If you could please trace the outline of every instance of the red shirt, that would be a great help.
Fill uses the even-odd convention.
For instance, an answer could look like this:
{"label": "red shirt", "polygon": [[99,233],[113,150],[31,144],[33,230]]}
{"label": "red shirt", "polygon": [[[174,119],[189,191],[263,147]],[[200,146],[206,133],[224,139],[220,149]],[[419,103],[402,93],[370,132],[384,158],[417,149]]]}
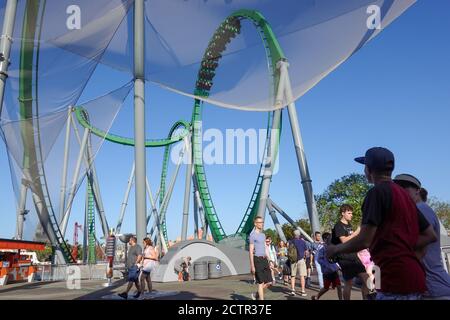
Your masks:
{"label": "red shirt", "polygon": [[401,294],[422,293],[426,291],[425,272],[420,261],[416,256],[414,250],[421,230],[426,229],[427,225],[423,221],[423,217],[419,217],[420,213],[408,194],[404,189],[392,182],[385,182],[370,189],[363,203],[363,224],[377,225],[377,230],[374,239],[370,247],[370,253],[374,262],[380,269],[381,291],[387,293]]}

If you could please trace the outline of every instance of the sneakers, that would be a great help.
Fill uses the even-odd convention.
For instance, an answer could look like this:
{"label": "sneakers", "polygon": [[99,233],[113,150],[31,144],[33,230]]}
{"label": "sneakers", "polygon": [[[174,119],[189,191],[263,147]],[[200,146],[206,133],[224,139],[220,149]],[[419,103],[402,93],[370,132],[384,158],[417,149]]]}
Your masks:
{"label": "sneakers", "polygon": [[317,300],[315,295],[313,295],[312,297],[311,295],[311,300]]}
{"label": "sneakers", "polygon": [[296,292],[294,291],[292,291],[288,294],[291,296],[296,296]]}
{"label": "sneakers", "polygon": [[305,297],[307,296],[307,293],[306,292],[302,292],[301,291],[300,296]]}
{"label": "sneakers", "polygon": [[142,292],[137,292],[134,296],[133,294],[133,298],[138,299],[140,297],[141,293]]}
{"label": "sneakers", "polygon": [[258,293],[251,293],[251,299],[254,300],[258,300]]}
{"label": "sneakers", "polygon": [[117,295],[126,300],[127,300],[128,296],[129,295],[125,292],[119,294]]}

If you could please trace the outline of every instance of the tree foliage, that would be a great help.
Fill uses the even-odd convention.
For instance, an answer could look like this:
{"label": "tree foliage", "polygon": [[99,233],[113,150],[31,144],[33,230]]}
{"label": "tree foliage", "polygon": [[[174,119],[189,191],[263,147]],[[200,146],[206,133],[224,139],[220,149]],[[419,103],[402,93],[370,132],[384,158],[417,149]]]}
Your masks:
{"label": "tree foliage", "polygon": [[[294,237],[294,227],[289,223],[284,223],[282,226],[283,233],[285,234],[287,240],[295,238]],[[308,219],[301,219],[295,222],[295,224],[299,226],[302,229],[308,234],[311,235],[311,227]],[[266,229],[264,232],[266,236],[271,236],[272,240],[273,243],[277,245],[279,243],[280,239],[278,234],[276,230],[272,229]]]}
{"label": "tree foliage", "polygon": [[365,196],[370,187],[364,175],[353,173],[336,180],[321,194],[315,196],[319,217],[323,231],[328,231],[332,229],[334,225],[340,218],[339,209],[341,205],[348,204],[354,207],[352,225],[359,225],[361,221],[361,207]]}
{"label": "tree foliage", "polygon": [[450,230],[450,203],[442,201],[439,201],[436,197],[432,197],[427,201],[430,206],[435,212],[439,219],[447,230]]}
{"label": "tree foliage", "polygon": [[50,261],[52,254],[53,253],[52,248],[50,245],[46,245],[44,250],[35,250],[36,254],[38,260],[42,262],[46,261]]}

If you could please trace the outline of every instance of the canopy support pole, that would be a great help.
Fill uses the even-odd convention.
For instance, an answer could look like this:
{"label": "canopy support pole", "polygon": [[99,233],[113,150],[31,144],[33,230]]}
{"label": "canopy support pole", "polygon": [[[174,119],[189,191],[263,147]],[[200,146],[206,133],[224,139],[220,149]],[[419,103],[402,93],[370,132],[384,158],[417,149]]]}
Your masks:
{"label": "canopy support pole", "polygon": [[[274,111],[272,123],[271,134],[268,147],[264,165],[264,171],[262,180],[260,198],[257,212],[257,216],[262,218],[264,221],[265,217],[265,214],[271,181],[276,160],[276,152],[278,145],[280,132],[281,120],[281,108]],[[275,100],[275,104],[277,105],[282,103],[284,96],[284,85],[285,77],[283,77],[282,70],[278,62],[277,68],[280,75]]]}
{"label": "canopy support pole", "polygon": [[119,216],[119,218],[116,229],[116,234],[120,234],[120,232],[122,225],[126,208],[128,204],[129,195],[133,184],[135,171],[135,166],[133,162],[131,173],[129,177],[127,186],[125,194],[123,199]]}
{"label": "canopy support pole", "polygon": [[136,234],[138,243],[141,243],[146,236],[146,216],[147,212],[146,203],[146,159],[145,136],[145,72],[144,68],[145,56],[145,49],[144,44],[145,40],[144,17],[145,11],[144,0],[135,0],[134,3],[134,90],[134,115],[135,161],[135,194]]}
{"label": "canopy support pole", "polygon": [[109,226],[107,221],[104,207],[102,199],[96,171],[95,164],[93,160],[93,156],[91,140],[89,134],[87,145],[85,161],[87,162],[85,167],[89,168],[92,178],[92,189],[94,197],[95,202],[102,227],[103,234],[106,240],[109,234]]}
{"label": "canopy support pole", "polygon": [[285,212],[275,203],[271,200],[268,200],[271,202],[271,206],[285,218],[295,229],[299,230],[304,237],[310,242],[314,242],[313,240],[302,228],[295,224],[294,220],[290,218],[290,216]]}
{"label": "canopy support pole", "polygon": [[19,204],[17,211],[17,220],[16,235],[16,239],[21,240],[23,239],[23,229],[25,218],[26,213],[27,215],[26,204],[26,200],[28,188],[28,186],[25,180],[26,179],[22,179]]}
{"label": "canopy support pole", "polygon": [[85,155],[85,151],[89,134],[89,129],[85,128],[78,157],[70,191],[68,199],[67,207],[63,216],[60,228],[61,229],[61,233],[64,238],[66,230],[70,214],[73,201],[75,196],[77,184],[81,167],[82,161]]}
{"label": "canopy support pole", "polygon": [[184,140],[186,147],[187,160],[186,171],[185,189],[184,198],[183,214],[182,225],[181,240],[183,241],[187,239],[188,223],[189,212],[190,196],[191,187],[192,171],[192,158],[191,145],[190,140],[191,142],[190,134],[184,138]]}
{"label": "canopy support pole", "polygon": [[14,24],[17,8],[18,0],[7,0],[4,16],[2,32],[0,42],[0,118],[1,118],[6,80],[8,76],[8,69],[10,61],[10,54],[12,43],[12,39],[14,28]]}
{"label": "canopy support pole", "polygon": [[312,181],[310,177],[309,171],[303,145],[300,129],[297,113],[292,91],[288,70],[289,65],[287,61],[280,61],[280,72],[282,77],[284,77],[284,81],[282,81],[286,98],[289,103],[288,107],[288,111],[292,134],[299,169],[301,177],[301,181],[303,188],[312,232],[321,231],[321,228],[319,220],[315,201],[312,186]]}
{"label": "canopy support pole", "polygon": [[66,130],[64,146],[64,151],[63,166],[61,186],[60,194],[59,223],[63,222],[62,221],[65,208],[65,197],[67,181],[67,173],[69,153],[70,137],[72,110],[71,105],[68,109],[68,113],[66,126]]}
{"label": "canopy support pole", "polygon": [[276,215],[275,209],[273,208],[272,203],[270,199],[268,199],[267,204],[267,208],[270,215],[272,219],[276,230],[280,238],[280,240],[284,241],[285,243],[287,242],[286,237],[283,231],[280,223]]}

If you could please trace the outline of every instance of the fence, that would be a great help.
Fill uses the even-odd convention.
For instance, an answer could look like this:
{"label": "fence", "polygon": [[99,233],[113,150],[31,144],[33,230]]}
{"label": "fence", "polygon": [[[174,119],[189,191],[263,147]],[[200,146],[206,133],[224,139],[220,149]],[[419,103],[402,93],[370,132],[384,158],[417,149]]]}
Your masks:
{"label": "fence", "polygon": [[70,271],[68,268],[76,268],[79,273],[81,280],[102,280],[106,279],[107,264],[97,264],[93,265],[62,265],[41,265],[37,266],[37,270],[35,274],[35,281],[67,281]]}

